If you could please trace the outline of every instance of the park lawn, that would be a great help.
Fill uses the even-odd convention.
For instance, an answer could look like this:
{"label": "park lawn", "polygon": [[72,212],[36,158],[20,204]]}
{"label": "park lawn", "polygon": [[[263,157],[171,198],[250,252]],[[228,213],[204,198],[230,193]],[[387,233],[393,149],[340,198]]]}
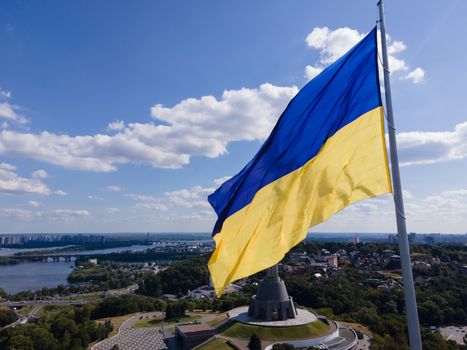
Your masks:
{"label": "park lawn", "polygon": [[52,317],[53,314],[61,313],[66,312],[67,308],[68,310],[73,308],[73,306],[69,305],[42,305],[36,314],[38,317],[44,319],[48,317]]}
{"label": "park lawn", "polygon": [[327,324],[320,320],[301,326],[281,327],[269,327],[249,325],[237,322],[225,330],[222,334],[227,337],[236,338],[248,339],[252,334],[256,333],[262,340],[273,341],[286,340],[305,339],[313,337],[318,337],[324,335],[332,328]]}
{"label": "park lawn", "polygon": [[207,324],[213,327],[217,326],[219,324],[223,321],[228,318],[228,317],[227,313],[223,313],[221,314],[215,318],[207,322]]}
{"label": "park lawn", "polygon": [[159,317],[155,318],[146,319],[144,318],[140,320],[137,320],[133,325],[134,328],[143,328],[160,326],[164,325],[165,326],[172,324],[185,323],[200,319],[203,316],[197,315],[187,315],[183,317],[178,319],[170,320],[163,320],[165,319]]}
{"label": "park lawn", "polygon": [[195,349],[198,350],[229,350],[236,349],[233,347],[223,339],[215,339]]}

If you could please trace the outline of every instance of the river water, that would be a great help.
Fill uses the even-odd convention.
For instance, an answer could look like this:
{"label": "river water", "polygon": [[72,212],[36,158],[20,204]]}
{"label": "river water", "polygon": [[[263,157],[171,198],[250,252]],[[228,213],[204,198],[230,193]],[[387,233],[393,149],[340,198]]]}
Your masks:
{"label": "river water", "polygon": [[[55,287],[61,284],[67,285],[67,276],[72,270],[74,266],[74,261],[68,262],[61,261],[59,262],[38,262],[24,263],[13,265],[0,265],[0,288],[3,288],[6,292],[11,294],[27,290],[36,290],[45,287]],[[136,245],[129,247],[124,247],[78,252],[69,252],[75,254],[105,254],[122,251],[142,251],[152,247],[147,245]],[[6,256],[11,255],[19,251],[24,252],[28,250],[24,249],[3,249],[0,249],[0,256]]]}
{"label": "river water", "polygon": [[41,262],[23,263],[15,265],[8,265],[0,266],[0,287],[4,289],[6,292],[11,294],[31,289],[32,290],[40,289],[44,287],[52,288],[62,284],[67,285],[67,276],[73,269],[73,262],[67,262],[61,261],[59,262]]}

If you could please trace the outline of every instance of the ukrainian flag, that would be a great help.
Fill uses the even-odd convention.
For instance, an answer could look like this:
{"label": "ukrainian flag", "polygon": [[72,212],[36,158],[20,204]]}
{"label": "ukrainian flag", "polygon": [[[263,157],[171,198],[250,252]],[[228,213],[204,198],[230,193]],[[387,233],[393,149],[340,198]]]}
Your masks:
{"label": "ukrainian flag", "polygon": [[279,262],[289,250],[305,238],[309,227],[319,224],[348,205],[357,201],[392,192],[387,160],[381,99],[378,77],[376,27],[367,36],[348,52],[305,86],[291,101],[279,119],[271,134],[253,159],[235,176],[227,181],[208,198],[218,216],[213,232],[216,248],[209,261],[209,269],[218,296],[230,282],[254,274]]}

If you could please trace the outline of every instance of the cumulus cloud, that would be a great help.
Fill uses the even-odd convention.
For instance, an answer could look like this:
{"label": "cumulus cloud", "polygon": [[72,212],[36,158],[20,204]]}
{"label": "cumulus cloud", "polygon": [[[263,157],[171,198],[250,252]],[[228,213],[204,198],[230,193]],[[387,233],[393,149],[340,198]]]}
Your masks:
{"label": "cumulus cloud", "polygon": [[87,218],[91,217],[91,213],[87,210],[77,209],[58,209],[43,211],[34,211],[22,209],[14,208],[0,208],[0,217],[8,219],[15,219],[23,221],[35,221],[64,222],[70,222],[79,219]]}
{"label": "cumulus cloud", "polygon": [[108,124],[107,129],[107,130],[114,131],[119,131],[124,129],[125,128],[125,124],[123,121],[119,120],[112,122]]}
{"label": "cumulus cloud", "polygon": [[[335,61],[344,54],[363,38],[365,34],[351,28],[345,27],[339,28],[332,30],[326,27],[315,27],[307,36],[305,40],[308,47],[318,50],[320,55],[319,61],[314,65],[309,65],[305,67],[305,77],[310,80],[320,73],[326,67]],[[392,73],[406,71],[410,68],[406,62],[397,55],[406,50],[406,45],[401,41],[394,40],[387,34],[389,68]],[[406,79],[418,84],[423,80],[424,72],[421,68],[417,68],[408,74]]]}
{"label": "cumulus cloud", "polygon": [[104,198],[98,196],[92,195],[88,195],[87,198],[91,200],[103,200]]}
{"label": "cumulus cloud", "polygon": [[323,67],[307,65],[305,68],[305,78],[308,78],[306,79],[311,80],[322,72],[324,68]]}
{"label": "cumulus cloud", "polygon": [[2,102],[1,104],[0,102],[0,118],[3,118],[9,121],[18,122],[16,123],[22,124],[26,124],[28,121],[26,117],[22,115],[19,111],[19,108],[16,106],[6,102]]}
{"label": "cumulus cloud", "polygon": [[218,187],[231,178],[233,176],[224,176],[220,178],[214,180],[213,182],[216,187]]}
{"label": "cumulus cloud", "polygon": [[269,84],[263,84],[257,89],[227,90],[219,100],[212,96],[204,96],[198,99],[191,98],[184,100],[172,107],[167,107],[157,104],[151,110],[156,123],[131,123],[113,135],[99,134],[91,136],[73,136],[56,134],[45,131],[39,134],[21,133],[10,130],[0,130],[0,154],[29,158],[61,166],[70,169],[104,172],[116,171],[116,165],[129,163],[138,164],[144,163],[159,168],[178,168],[189,163],[191,156],[217,157],[227,152],[227,146],[229,142],[235,141],[264,139],[289,101],[298,91],[297,87],[280,87]]}
{"label": "cumulus cloud", "polygon": [[467,157],[467,121],[456,125],[453,131],[424,132],[420,131],[408,132],[402,132],[397,135],[398,147],[400,154],[400,159],[401,165],[431,164],[443,161],[463,159]]}
{"label": "cumulus cloud", "polygon": [[176,191],[169,192],[165,192],[164,195],[167,201],[173,204],[181,207],[192,208],[211,208],[207,200],[207,196],[213,192],[215,188],[207,188],[199,186],[196,186],[189,189],[184,189]]}
{"label": "cumulus cloud", "polygon": [[410,80],[414,83],[416,84],[420,83],[424,81],[425,73],[425,72],[422,68],[418,67],[409,73],[405,76],[400,79],[406,80]]}
{"label": "cumulus cloud", "polygon": [[39,179],[30,179],[21,177],[15,172],[16,168],[13,165],[5,163],[0,163],[0,194],[15,194],[30,193],[34,193],[42,195],[50,195],[51,191],[48,186]]}
{"label": "cumulus cloud", "polygon": [[57,190],[53,192],[55,195],[62,196],[66,196],[68,193],[62,190]]}
{"label": "cumulus cloud", "polygon": [[208,195],[215,191],[215,188],[230,178],[230,176],[225,176],[213,181],[214,186],[211,187],[195,186],[188,189],[182,189],[174,191],[166,192],[161,196],[142,195],[130,193],[125,195],[138,203],[133,208],[139,208],[163,211],[170,209],[188,209],[188,212],[183,215],[192,215],[195,211],[197,216],[209,213],[208,216],[212,217],[213,213],[210,205],[207,200]]}
{"label": "cumulus cloud", "polygon": [[33,217],[33,213],[29,210],[14,208],[0,208],[0,216],[1,218],[12,219],[25,220],[29,219]]}
{"label": "cumulus cloud", "polygon": [[305,40],[307,45],[312,48],[320,50],[320,63],[325,65],[332,63],[354,46],[359,41],[363,38],[364,34],[360,33],[356,30],[347,27],[339,28],[335,30],[331,30],[326,27],[315,27],[307,36]]}
{"label": "cumulus cloud", "polygon": [[41,169],[37,170],[32,173],[32,177],[38,179],[43,179],[48,178],[48,174],[45,170]]}
{"label": "cumulus cloud", "polygon": [[[291,98],[298,92],[297,86],[281,87],[266,83],[256,88],[244,88],[224,91],[220,98],[209,95],[198,98],[188,98],[172,106],[155,105],[150,109],[154,121],[149,123],[128,123],[118,120],[108,124],[107,129],[110,133],[74,136],[47,132],[35,133],[19,132],[6,129],[0,131],[0,153],[42,161],[69,169],[102,172],[116,171],[118,164],[147,164],[156,168],[179,168],[189,163],[192,156],[217,157],[225,154],[229,143],[235,141],[264,140]],[[306,66],[306,77],[312,78],[349,49],[365,35],[348,27],[332,30],[324,27],[313,29],[306,38],[306,45],[320,51],[320,58],[317,64]],[[405,61],[395,56],[407,49],[402,41],[393,41],[389,37],[390,67],[393,72],[407,70],[408,66]],[[16,107],[5,102],[0,105],[0,117],[26,123],[26,119],[19,114]],[[407,74],[409,81],[418,82],[421,78],[421,67]]]}
{"label": "cumulus cloud", "polygon": [[40,202],[32,200],[30,200],[29,202],[28,200],[28,205],[34,208],[36,208],[40,206],[41,204]]}

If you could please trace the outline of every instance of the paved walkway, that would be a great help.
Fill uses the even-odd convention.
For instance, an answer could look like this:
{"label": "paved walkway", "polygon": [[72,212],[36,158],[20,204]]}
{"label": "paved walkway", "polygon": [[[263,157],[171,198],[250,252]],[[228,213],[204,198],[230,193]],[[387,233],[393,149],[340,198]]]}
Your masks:
{"label": "paved walkway", "polygon": [[455,342],[460,345],[464,345],[464,338],[467,334],[467,326],[449,326],[447,327],[441,327],[440,326],[439,331],[443,337],[447,340],[451,340]]}
{"label": "paved walkway", "polygon": [[161,316],[161,313],[142,313],[134,316],[125,321],[120,327],[118,333],[112,337],[104,340],[94,345],[91,349],[94,350],[110,350],[116,343],[121,350],[166,350],[168,349],[164,341],[163,335],[160,331],[160,327],[142,328],[133,328],[132,325],[142,316],[146,317],[147,316],[151,317],[155,315]]}
{"label": "paved walkway", "polygon": [[276,327],[283,327],[296,326],[308,324],[314,322],[318,320],[317,316],[313,313],[307,310],[297,308],[297,314],[296,318],[284,320],[285,321],[259,321],[252,318],[248,316],[248,306],[241,306],[229,311],[228,313],[230,318],[236,321],[249,324],[261,326]]}

